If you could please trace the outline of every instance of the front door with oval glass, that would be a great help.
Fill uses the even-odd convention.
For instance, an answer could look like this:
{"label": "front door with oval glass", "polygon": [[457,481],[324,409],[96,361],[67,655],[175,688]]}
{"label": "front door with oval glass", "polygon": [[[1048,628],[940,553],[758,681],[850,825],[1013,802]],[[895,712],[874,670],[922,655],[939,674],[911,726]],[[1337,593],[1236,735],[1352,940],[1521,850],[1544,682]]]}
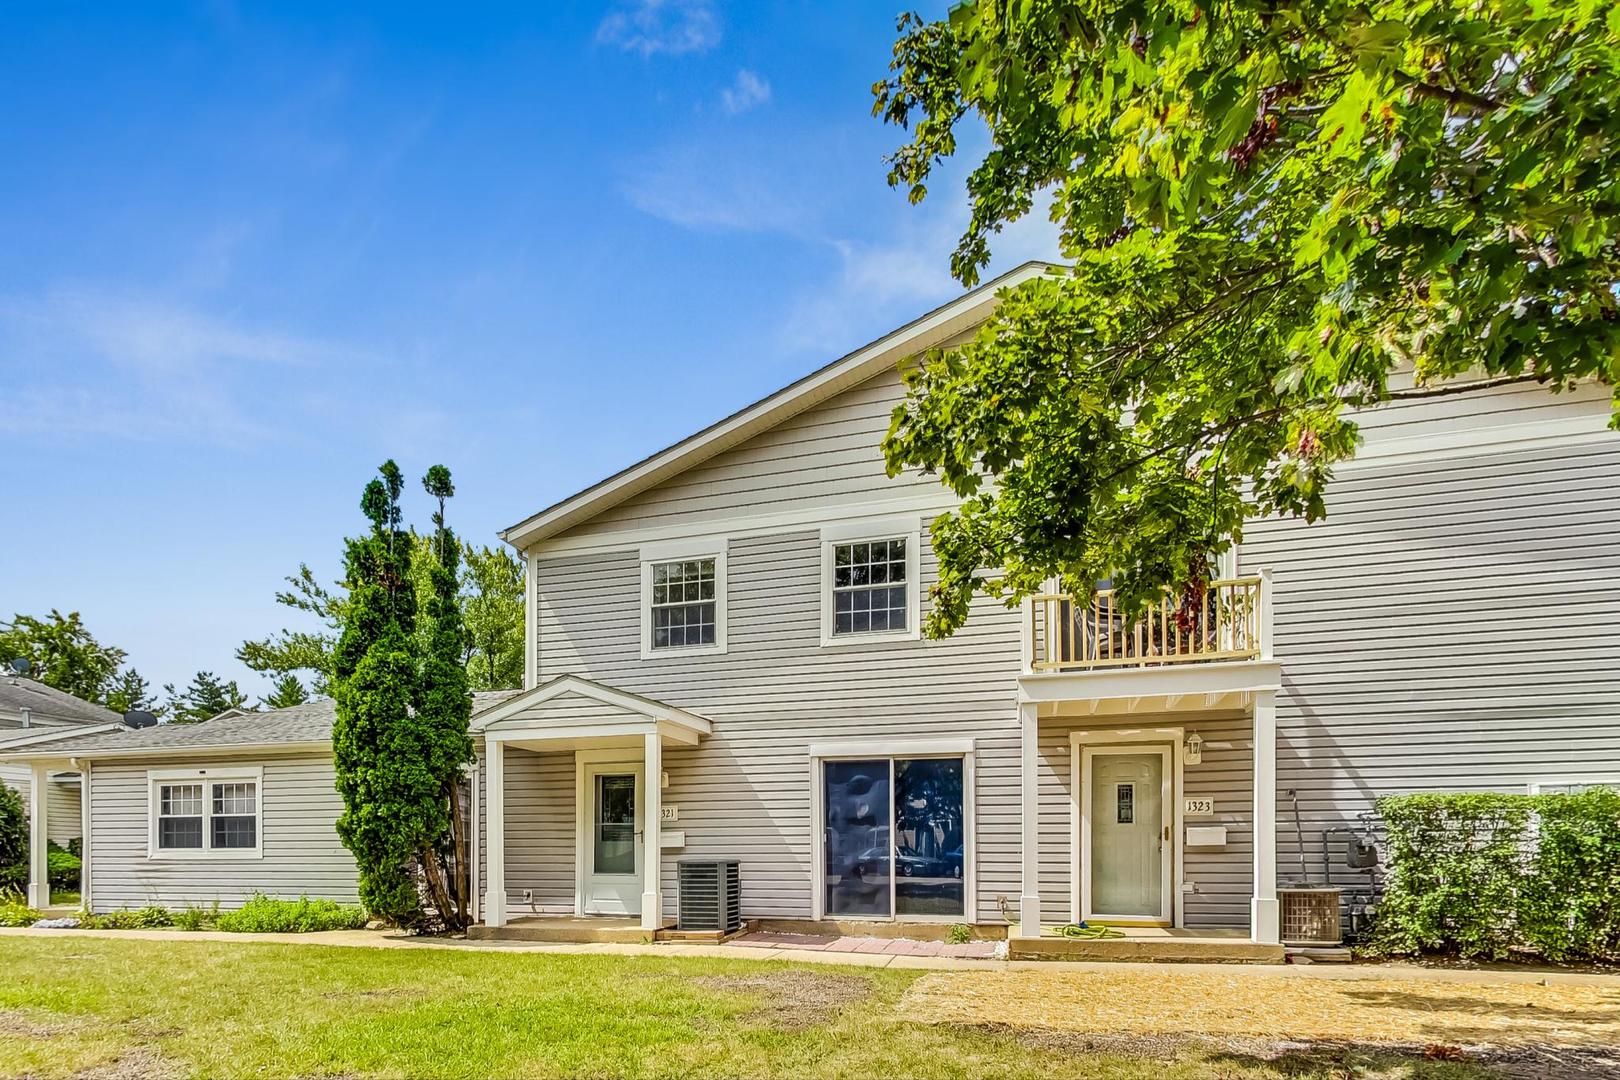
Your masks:
{"label": "front door with oval glass", "polygon": [[1170,827],[1172,751],[1168,746],[1131,746],[1127,747],[1087,747],[1084,751],[1083,807],[1082,882],[1082,919],[1167,922],[1172,918],[1170,881],[1172,846]]}
{"label": "front door with oval glass", "polygon": [[641,788],[642,770],[623,764],[587,765],[584,775],[588,793],[586,807],[589,815],[584,840],[585,872],[582,910],[586,914],[613,915],[638,915],[640,910],[643,830]]}

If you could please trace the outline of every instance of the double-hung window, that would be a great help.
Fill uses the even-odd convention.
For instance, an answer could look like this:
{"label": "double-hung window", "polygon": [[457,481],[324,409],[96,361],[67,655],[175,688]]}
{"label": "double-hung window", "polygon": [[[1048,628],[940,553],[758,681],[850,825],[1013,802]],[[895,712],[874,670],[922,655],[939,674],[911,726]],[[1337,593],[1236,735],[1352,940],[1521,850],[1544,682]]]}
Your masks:
{"label": "double-hung window", "polygon": [[723,540],[692,544],[647,546],[642,553],[642,654],[648,658],[662,655],[725,651],[725,546]]}
{"label": "double-hung window", "polygon": [[187,769],[155,771],[149,774],[150,800],[149,858],[259,857],[261,853],[262,769]]}
{"label": "double-hung window", "polygon": [[823,589],[822,644],[827,645],[919,636],[918,557],[920,530],[916,520],[905,522],[857,523],[823,530]]}

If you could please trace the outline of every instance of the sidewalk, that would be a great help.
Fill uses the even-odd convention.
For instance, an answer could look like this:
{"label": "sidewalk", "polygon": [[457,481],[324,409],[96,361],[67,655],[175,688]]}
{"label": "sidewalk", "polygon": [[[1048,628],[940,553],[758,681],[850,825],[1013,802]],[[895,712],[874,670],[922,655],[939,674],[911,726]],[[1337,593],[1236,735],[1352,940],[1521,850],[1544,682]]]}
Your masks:
{"label": "sidewalk", "polygon": [[[1482,985],[1554,985],[1606,987],[1620,993],[1620,974],[1551,971],[1540,969],[1467,969],[1403,964],[1268,965],[1218,964],[1181,965],[1164,963],[1011,961],[962,956],[893,952],[835,951],[827,947],[798,947],[786,942],[701,944],[670,942],[643,944],[505,942],[423,937],[382,930],[337,931],[306,934],[242,934],[213,931],[39,929],[29,928],[0,928],[0,942],[9,937],[92,937],[155,941],[194,941],[245,945],[262,944],[403,949],[478,950],[536,954],[701,957],[879,968],[941,970],[1127,973],[1219,972],[1232,978],[1342,980],[1401,980]],[[771,935],[780,939],[803,935]]]}

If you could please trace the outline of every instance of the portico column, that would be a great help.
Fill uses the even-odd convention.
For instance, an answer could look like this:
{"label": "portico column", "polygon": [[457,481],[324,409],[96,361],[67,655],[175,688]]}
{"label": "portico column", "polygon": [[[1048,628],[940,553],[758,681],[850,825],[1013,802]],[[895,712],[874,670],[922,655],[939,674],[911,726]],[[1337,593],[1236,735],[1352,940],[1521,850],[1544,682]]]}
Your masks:
{"label": "portico column", "polygon": [[1277,893],[1276,794],[1277,790],[1275,691],[1261,691],[1256,694],[1253,712],[1253,861],[1254,892],[1251,904],[1251,937],[1255,943],[1274,944],[1280,943],[1280,915]]}
{"label": "portico column", "polygon": [[1019,909],[1019,935],[1027,937],[1039,937],[1040,931],[1038,795],[1038,727],[1037,706],[1031,702],[1020,705],[1021,755],[1021,836],[1022,870]]}
{"label": "portico column", "polygon": [[654,931],[662,928],[661,858],[661,778],[662,774],[661,737],[655,725],[654,729],[645,735],[644,767],[643,886],[641,901],[641,928]]}
{"label": "portico column", "polygon": [[50,898],[48,867],[47,792],[48,773],[43,765],[35,764],[32,769],[29,810],[30,817],[28,901],[30,907],[41,910],[49,906]]}
{"label": "portico column", "polygon": [[487,804],[487,870],[485,887],[484,922],[488,927],[500,927],[506,925],[506,903],[504,853],[504,743],[498,738],[486,738]]}

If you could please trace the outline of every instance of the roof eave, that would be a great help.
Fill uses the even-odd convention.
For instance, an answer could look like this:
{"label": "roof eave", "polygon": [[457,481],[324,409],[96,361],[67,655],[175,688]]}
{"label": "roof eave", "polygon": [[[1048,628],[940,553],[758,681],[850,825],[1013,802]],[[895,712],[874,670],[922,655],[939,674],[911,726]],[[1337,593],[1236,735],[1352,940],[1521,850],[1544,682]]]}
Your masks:
{"label": "roof eave", "polygon": [[949,338],[954,323],[978,321],[979,309],[992,310],[1002,289],[1015,286],[1057,268],[1053,263],[1029,261],[690,436],[498,533],[498,537],[519,551],[590,518],[833,395],[870,378],[886,365],[931,347],[930,337]]}
{"label": "roof eave", "polygon": [[0,761],[32,762],[38,761],[175,758],[217,757],[225,755],[276,755],[331,751],[331,740],[312,740],[230,745],[217,744],[155,747],[108,747],[49,751],[42,747],[23,753],[12,753],[0,748]]}

